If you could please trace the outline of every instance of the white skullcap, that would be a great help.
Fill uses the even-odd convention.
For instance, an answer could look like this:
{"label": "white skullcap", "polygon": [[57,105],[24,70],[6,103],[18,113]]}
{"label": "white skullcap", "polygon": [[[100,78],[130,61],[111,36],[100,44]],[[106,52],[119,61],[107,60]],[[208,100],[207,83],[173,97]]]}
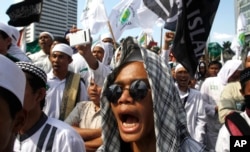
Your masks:
{"label": "white skullcap", "polygon": [[200,62],[199,66],[201,67],[205,67],[205,63],[204,62]]}
{"label": "white skullcap", "polygon": [[52,52],[56,51],[64,53],[70,56],[70,58],[73,54],[73,51],[71,47],[69,45],[61,43],[57,44],[56,44],[52,50]]}
{"label": "white skullcap", "polygon": [[106,39],[104,38],[109,38],[113,39],[111,34],[109,33],[105,33],[101,35],[101,40]]}
{"label": "white skullcap", "polygon": [[12,44],[13,44],[17,45],[20,35],[19,31],[16,27],[12,26],[9,26],[11,30],[11,34]]}
{"label": "white skullcap", "polygon": [[10,29],[9,25],[5,24],[0,22],[0,30],[4,31],[10,38],[11,36],[12,31],[11,33],[11,27]]}
{"label": "white skullcap", "polygon": [[39,35],[39,37],[42,35],[46,34],[50,36],[53,41],[54,39],[53,33],[52,35],[50,32],[48,32],[44,31],[46,32],[41,32]]}
{"label": "white skullcap", "polygon": [[175,72],[177,72],[179,69],[184,68],[182,64],[178,64],[175,68]]}
{"label": "white skullcap", "polygon": [[26,83],[26,79],[25,75],[21,69],[13,62],[4,56],[2,55],[0,55],[0,85],[1,87],[6,89],[12,93],[18,98],[23,106],[24,98]]}

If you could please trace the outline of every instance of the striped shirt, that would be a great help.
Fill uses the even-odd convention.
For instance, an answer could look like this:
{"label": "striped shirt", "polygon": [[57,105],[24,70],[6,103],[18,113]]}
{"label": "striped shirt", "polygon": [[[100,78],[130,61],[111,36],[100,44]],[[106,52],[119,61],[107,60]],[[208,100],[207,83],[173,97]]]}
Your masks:
{"label": "striped shirt", "polygon": [[63,122],[56,119],[47,117],[44,113],[38,122],[29,130],[24,134],[20,135],[18,135],[15,141],[14,148],[13,152],[53,152],[85,152],[84,142],[83,141],[79,134],[70,126]]}

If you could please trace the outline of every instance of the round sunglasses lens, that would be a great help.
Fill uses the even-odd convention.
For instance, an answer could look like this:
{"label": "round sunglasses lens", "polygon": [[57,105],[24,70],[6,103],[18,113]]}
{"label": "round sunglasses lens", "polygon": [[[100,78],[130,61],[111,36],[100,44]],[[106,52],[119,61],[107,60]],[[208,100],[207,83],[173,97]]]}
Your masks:
{"label": "round sunglasses lens", "polygon": [[114,84],[110,86],[109,85],[107,92],[106,91],[106,96],[109,101],[113,103],[116,103],[117,101],[120,97],[122,93],[122,90],[119,85],[115,84]]}
{"label": "round sunglasses lens", "polygon": [[133,98],[135,100],[142,100],[147,95],[148,89],[148,88],[145,82],[141,80],[137,80],[133,82],[130,87],[130,94]]}

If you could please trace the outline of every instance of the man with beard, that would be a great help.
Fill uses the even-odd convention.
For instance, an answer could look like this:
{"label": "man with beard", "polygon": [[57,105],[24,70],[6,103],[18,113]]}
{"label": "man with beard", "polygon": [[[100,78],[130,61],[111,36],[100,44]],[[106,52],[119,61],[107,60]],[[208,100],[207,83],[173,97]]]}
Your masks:
{"label": "man with beard", "polygon": [[40,51],[35,53],[28,56],[32,61],[35,65],[42,69],[47,73],[49,73],[51,70],[51,64],[49,60],[50,49],[54,38],[52,34],[48,32],[41,32],[39,36],[39,45],[41,48],[41,50]]}

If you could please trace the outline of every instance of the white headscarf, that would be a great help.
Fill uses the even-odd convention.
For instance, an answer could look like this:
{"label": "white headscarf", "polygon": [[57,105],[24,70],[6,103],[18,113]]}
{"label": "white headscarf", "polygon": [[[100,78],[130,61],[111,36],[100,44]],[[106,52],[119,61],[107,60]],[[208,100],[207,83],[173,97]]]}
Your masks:
{"label": "white headscarf", "polygon": [[104,52],[104,56],[102,60],[102,63],[106,65],[109,65],[111,62],[111,60],[113,56],[113,45],[108,43],[104,43],[99,41],[95,43],[92,47],[91,51],[93,51],[94,47],[98,46],[99,47],[103,48]]}
{"label": "white headscarf", "polygon": [[243,69],[242,65],[242,61],[240,60],[228,60],[222,67],[217,76],[221,81],[223,85],[226,85],[228,81],[228,80],[236,70],[241,70]]}

